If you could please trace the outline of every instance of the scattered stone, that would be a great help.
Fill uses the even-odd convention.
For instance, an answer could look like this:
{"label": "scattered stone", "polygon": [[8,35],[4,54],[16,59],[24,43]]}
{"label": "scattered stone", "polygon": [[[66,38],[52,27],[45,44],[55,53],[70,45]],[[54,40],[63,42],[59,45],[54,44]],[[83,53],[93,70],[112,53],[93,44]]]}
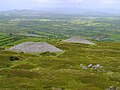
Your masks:
{"label": "scattered stone", "polygon": [[11,48],[9,49],[11,50],[19,52],[29,53],[33,53],[46,52],[59,52],[63,51],[59,49],[52,45],[45,42],[25,42],[14,46]]}
{"label": "scattered stone", "polygon": [[102,65],[98,64],[96,66],[97,68],[101,68],[99,67]]}
{"label": "scattered stone", "polygon": [[99,64],[95,65],[91,68],[96,69],[102,68],[104,67]]}
{"label": "scattered stone", "polygon": [[89,63],[88,68],[92,68],[92,66],[94,65],[90,64]]}
{"label": "scattered stone", "polygon": [[110,86],[109,89],[113,89],[114,87],[115,86]]}
{"label": "scattered stone", "polygon": [[82,64],[80,64],[81,68],[84,70],[86,70],[88,68]]}
{"label": "scattered stone", "polygon": [[94,69],[95,70],[104,72],[103,66],[102,66],[99,64],[94,65],[92,64],[87,65],[89,66],[84,66],[84,64],[80,64],[80,67],[84,70],[89,69],[87,68]]}
{"label": "scattered stone", "polygon": [[105,90],[120,90],[120,88],[116,86],[110,86],[110,87]]}
{"label": "scattered stone", "polygon": [[88,68],[86,66],[82,66],[82,69],[85,70]]}

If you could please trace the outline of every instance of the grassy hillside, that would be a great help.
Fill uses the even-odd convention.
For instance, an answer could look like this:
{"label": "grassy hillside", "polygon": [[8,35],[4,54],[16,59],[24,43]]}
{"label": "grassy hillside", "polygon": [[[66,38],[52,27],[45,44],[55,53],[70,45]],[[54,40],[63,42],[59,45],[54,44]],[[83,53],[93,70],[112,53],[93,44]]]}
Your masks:
{"label": "grassy hillside", "polygon": [[[119,86],[120,88],[120,43],[114,42],[103,42],[95,43],[98,45],[94,45],[90,46],[91,45],[77,44],[65,43],[61,42],[60,44],[56,44],[56,42],[50,42],[55,45],[59,48],[65,51],[63,52],[65,53],[49,54],[31,54],[17,53],[9,51],[3,50],[3,48],[0,49],[0,89],[3,90],[54,90],[104,90],[110,86]],[[85,66],[89,66],[87,65],[92,64],[94,65],[99,64],[104,67],[102,69],[94,69],[88,68],[85,70],[79,65],[82,64]],[[11,61],[10,60],[11,55],[12,56],[19,58],[19,60]]]}
{"label": "grassy hillside", "polygon": [[[109,17],[101,16],[91,16],[59,15],[47,13],[28,11],[10,11],[6,12],[0,12],[0,90],[105,90],[110,87],[120,87],[120,17],[115,16],[113,17],[107,16]],[[24,42],[30,42],[28,41],[41,42],[47,42],[54,45],[64,51],[60,53],[52,53],[48,52],[36,54],[20,53],[13,52],[8,50],[11,46]],[[74,44],[61,42],[61,40],[69,38],[73,36],[80,36],[91,41],[96,43],[96,45]],[[92,68],[87,66],[92,65]],[[100,68],[96,68],[97,65]]]}

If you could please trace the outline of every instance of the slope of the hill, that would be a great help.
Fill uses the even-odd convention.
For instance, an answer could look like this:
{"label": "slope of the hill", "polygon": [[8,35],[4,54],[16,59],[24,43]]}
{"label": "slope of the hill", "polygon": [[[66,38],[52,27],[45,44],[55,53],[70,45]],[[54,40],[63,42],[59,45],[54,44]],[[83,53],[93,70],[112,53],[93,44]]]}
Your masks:
{"label": "slope of the hill", "polygon": [[[17,89],[24,90],[74,90],[104,90],[110,87],[119,88],[120,86],[120,43],[106,42],[102,43],[102,42],[94,46],[82,44],[62,43],[55,46],[65,51],[63,54],[53,55],[49,56],[45,55],[44,56],[40,55],[34,55],[30,54],[18,53],[8,51],[4,51],[3,47],[0,50],[0,89],[3,90],[19,90]],[[92,67],[89,66],[92,64]]]}

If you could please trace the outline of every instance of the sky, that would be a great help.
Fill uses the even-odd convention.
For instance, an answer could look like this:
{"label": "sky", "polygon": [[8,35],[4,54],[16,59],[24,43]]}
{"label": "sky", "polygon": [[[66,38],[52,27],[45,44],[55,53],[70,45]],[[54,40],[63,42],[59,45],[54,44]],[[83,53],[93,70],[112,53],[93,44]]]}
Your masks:
{"label": "sky", "polygon": [[45,8],[73,8],[88,9],[99,9],[104,8],[102,9],[106,8],[115,9],[120,9],[120,0],[0,0],[0,11],[10,10],[17,9],[31,9],[42,8],[40,9]]}

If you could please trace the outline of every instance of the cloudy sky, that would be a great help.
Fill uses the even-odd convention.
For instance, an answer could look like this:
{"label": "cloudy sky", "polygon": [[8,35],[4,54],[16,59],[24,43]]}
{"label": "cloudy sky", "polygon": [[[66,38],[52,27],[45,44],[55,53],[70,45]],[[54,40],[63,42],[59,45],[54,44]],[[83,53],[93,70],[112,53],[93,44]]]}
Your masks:
{"label": "cloudy sky", "polygon": [[107,8],[116,9],[120,9],[120,0],[0,0],[0,10],[5,10],[20,9],[27,9],[42,8],[59,8],[57,7],[62,8],[64,7],[69,8],[75,8],[90,9],[94,9]]}

